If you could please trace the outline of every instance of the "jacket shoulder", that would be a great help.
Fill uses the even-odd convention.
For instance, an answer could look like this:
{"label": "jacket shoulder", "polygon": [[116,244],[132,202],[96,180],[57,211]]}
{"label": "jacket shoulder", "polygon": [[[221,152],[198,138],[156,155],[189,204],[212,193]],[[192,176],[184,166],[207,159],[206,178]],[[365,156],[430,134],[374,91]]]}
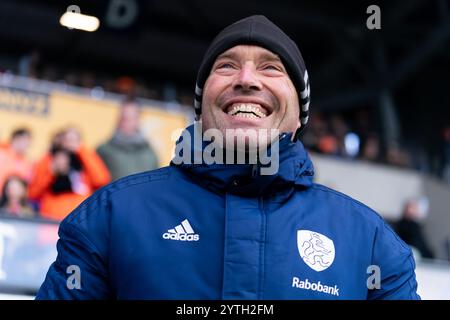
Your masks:
{"label": "jacket shoulder", "polygon": [[409,246],[398,236],[392,228],[379,213],[363,203],[345,194],[320,184],[314,184],[311,188],[316,191],[324,194],[333,199],[333,206],[350,207],[354,210],[351,211],[368,224],[373,225],[377,231],[377,233],[383,233],[393,244],[395,244],[398,249],[407,254],[411,253]]}
{"label": "jacket shoulder", "polygon": [[361,202],[343,193],[333,189],[320,184],[313,184],[311,188],[315,191],[325,195],[331,199],[336,201],[336,204],[344,204],[349,205],[353,208],[358,212],[362,213],[366,218],[378,220],[384,223],[384,220],[378,212]]}
{"label": "jacket shoulder", "polygon": [[82,203],[64,219],[62,223],[65,224],[78,223],[85,219],[92,212],[100,212],[105,211],[109,205],[112,196],[118,193],[132,191],[130,190],[139,187],[152,188],[157,181],[167,180],[171,175],[174,170],[170,167],[163,167],[161,168],[130,175],[119,179],[99,189]]}

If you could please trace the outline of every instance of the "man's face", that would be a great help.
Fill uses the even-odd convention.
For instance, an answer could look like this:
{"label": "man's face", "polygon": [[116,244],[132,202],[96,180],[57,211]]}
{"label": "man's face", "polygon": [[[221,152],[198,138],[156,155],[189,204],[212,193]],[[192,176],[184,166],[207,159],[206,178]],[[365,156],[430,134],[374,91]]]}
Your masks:
{"label": "man's face", "polygon": [[121,133],[125,135],[132,135],[139,131],[139,126],[140,124],[139,119],[140,115],[139,113],[139,109],[137,105],[130,103],[132,104],[127,104],[122,107],[119,122],[118,128]]}
{"label": "man's face", "polygon": [[25,135],[21,135],[14,138],[11,145],[12,145],[12,147],[15,151],[16,152],[21,155],[25,155],[31,144],[31,136],[27,134],[23,134]]}
{"label": "man's face", "polygon": [[71,128],[67,129],[62,139],[62,143],[63,147],[72,152],[77,152],[81,144],[81,138],[80,134],[78,130],[74,128]]}
{"label": "man's face", "polygon": [[[269,135],[271,129],[277,129],[281,132],[294,132],[300,127],[299,114],[299,102],[297,92],[284,67],[277,55],[261,47],[250,45],[238,45],[226,51],[217,58],[212,68],[210,75],[205,84],[202,105],[202,121],[204,130],[212,128],[219,129],[226,138],[226,129],[266,129]],[[259,141],[259,145],[264,144],[263,141]]]}
{"label": "man's face", "polygon": [[11,202],[11,200],[21,201],[26,195],[26,190],[23,184],[20,180],[16,178],[12,178],[7,184],[6,193]]}

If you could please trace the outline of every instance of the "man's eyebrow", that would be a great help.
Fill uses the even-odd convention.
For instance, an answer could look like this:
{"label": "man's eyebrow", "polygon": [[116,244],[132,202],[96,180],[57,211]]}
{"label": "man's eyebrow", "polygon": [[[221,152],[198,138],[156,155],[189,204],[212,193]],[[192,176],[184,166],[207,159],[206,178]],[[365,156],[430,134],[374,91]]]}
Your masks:
{"label": "man's eyebrow", "polygon": [[[263,53],[259,56],[259,60],[271,61],[278,62],[282,63],[282,62],[278,55],[277,55],[270,53]],[[223,59],[236,59],[236,53],[232,52],[226,52],[218,56],[216,60]]]}
{"label": "man's eyebrow", "polygon": [[269,53],[263,53],[260,55],[260,59],[262,60],[266,60],[269,61],[278,62],[282,63],[282,62],[278,55]]}
{"label": "man's eyebrow", "polygon": [[218,56],[216,60],[223,59],[234,59],[236,58],[236,54],[235,54],[231,52],[228,52],[224,53]]}

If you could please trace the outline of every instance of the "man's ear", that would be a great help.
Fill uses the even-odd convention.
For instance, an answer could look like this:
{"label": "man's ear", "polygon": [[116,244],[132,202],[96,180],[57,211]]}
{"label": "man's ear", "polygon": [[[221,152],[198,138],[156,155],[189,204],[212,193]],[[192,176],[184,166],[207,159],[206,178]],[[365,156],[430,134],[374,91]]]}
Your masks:
{"label": "man's ear", "polygon": [[296,141],[294,140],[297,140],[299,130],[302,125],[300,121],[300,118],[297,122],[297,127],[294,131],[292,135],[291,141],[294,142]]}
{"label": "man's ear", "polygon": [[298,137],[300,126],[301,128],[301,125],[300,118],[297,123],[297,125],[296,129],[293,133],[291,140],[291,141],[295,142]]}

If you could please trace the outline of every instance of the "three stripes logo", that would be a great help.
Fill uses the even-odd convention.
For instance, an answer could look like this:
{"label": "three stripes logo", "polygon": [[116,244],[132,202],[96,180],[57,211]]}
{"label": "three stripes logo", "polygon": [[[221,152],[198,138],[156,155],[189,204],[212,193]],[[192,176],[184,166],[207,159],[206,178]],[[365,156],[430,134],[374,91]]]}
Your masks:
{"label": "three stripes logo", "polygon": [[187,219],[186,219],[182,221],[180,225],[178,225],[173,229],[169,229],[168,232],[164,233],[162,237],[167,240],[188,241],[198,241],[199,239],[199,235],[195,233],[192,227]]}

